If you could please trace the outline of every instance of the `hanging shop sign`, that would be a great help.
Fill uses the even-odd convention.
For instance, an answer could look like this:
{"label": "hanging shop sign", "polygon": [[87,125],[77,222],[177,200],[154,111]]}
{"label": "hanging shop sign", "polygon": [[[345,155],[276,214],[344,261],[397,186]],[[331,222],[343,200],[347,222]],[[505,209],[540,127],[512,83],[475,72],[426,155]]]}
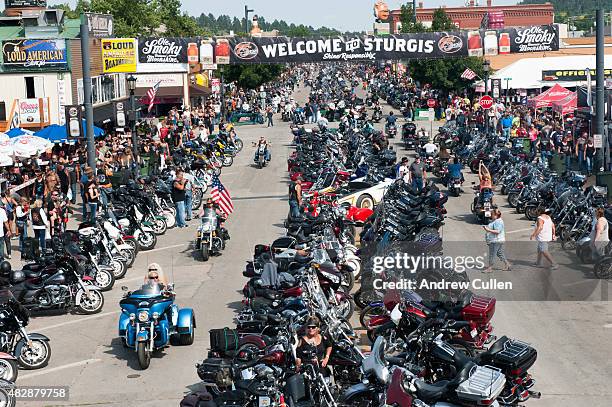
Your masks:
{"label": "hanging shop sign", "polygon": [[82,110],[80,105],[66,105],[65,107],[66,125],[65,123],[66,128],[67,136],[70,139],[80,138],[83,133],[82,118]]}
{"label": "hanging shop sign", "polygon": [[189,64],[194,65],[198,63],[200,59],[199,50],[200,41],[194,38],[158,37],[160,38],[140,38],[138,50],[138,72],[187,72]]}
{"label": "hanging shop sign", "polygon": [[89,35],[96,38],[108,38],[113,36],[113,16],[109,14],[85,13],[85,17],[86,16]]}
{"label": "hanging shop sign", "polygon": [[137,56],[137,41],[132,38],[114,38],[112,39],[102,39],[101,42],[102,51],[103,71],[105,73],[132,73],[136,72]]}
{"label": "hanging shop sign", "polygon": [[47,39],[43,40],[33,39],[23,39],[19,40],[6,40],[2,42],[3,65],[8,67],[31,68],[43,68],[47,67],[56,69],[58,68],[63,69],[67,69],[67,60],[66,41],[63,39]]}
{"label": "hanging shop sign", "polygon": [[513,28],[498,30],[483,30],[467,32],[442,32],[399,34],[382,37],[376,37],[363,35],[332,37],[297,38],[277,37],[247,38],[233,38],[229,40],[230,48],[230,63],[237,64],[260,63],[274,63],[342,61],[386,60],[439,58],[490,55],[559,50],[559,38],[557,28],[552,25],[521,28]]}
{"label": "hanging shop sign", "polygon": [[[587,69],[562,69],[560,70],[542,70],[542,81],[587,81]],[[612,69],[604,69],[604,78],[612,78]],[[593,69],[590,69],[591,73],[593,73],[597,70]]]}

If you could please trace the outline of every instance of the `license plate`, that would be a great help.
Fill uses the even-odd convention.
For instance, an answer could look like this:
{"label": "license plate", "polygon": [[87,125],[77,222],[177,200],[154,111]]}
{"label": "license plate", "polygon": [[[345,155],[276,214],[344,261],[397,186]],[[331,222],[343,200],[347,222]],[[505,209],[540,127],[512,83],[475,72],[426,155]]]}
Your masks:
{"label": "license plate", "polygon": [[461,184],[455,184],[454,187],[456,188],[460,188],[461,186]]}
{"label": "license plate", "polygon": [[491,216],[491,212],[489,211],[485,211],[485,217],[489,217]]}
{"label": "license plate", "polygon": [[476,329],[474,329],[476,328],[472,329],[470,333],[472,338],[476,338],[476,337],[478,333]]}
{"label": "license plate", "polygon": [[259,399],[259,407],[266,407],[271,406],[271,402],[270,397],[266,396],[260,396]]}

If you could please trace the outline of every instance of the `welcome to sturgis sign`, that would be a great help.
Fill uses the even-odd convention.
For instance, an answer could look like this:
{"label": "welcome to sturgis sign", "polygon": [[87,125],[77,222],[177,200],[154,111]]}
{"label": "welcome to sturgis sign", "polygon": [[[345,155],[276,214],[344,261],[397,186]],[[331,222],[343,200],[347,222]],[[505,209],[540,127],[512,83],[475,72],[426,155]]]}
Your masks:
{"label": "welcome to sturgis sign", "polygon": [[555,51],[559,49],[559,38],[556,26],[552,25],[512,28],[497,30],[484,30],[453,32],[436,32],[405,34],[377,37],[362,35],[333,37],[289,38],[285,37],[247,38],[234,38],[230,40],[230,63],[235,64],[262,63],[274,63],[342,61],[363,61],[462,57],[470,55],[478,56],[543,51]]}

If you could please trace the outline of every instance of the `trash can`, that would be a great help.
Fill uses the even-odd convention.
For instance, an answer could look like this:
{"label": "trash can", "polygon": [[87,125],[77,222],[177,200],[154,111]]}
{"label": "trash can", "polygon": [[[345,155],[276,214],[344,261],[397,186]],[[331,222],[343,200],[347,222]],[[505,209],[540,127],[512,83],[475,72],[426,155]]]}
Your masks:
{"label": "trash can", "polygon": [[596,185],[598,186],[602,186],[607,188],[607,198],[610,199],[610,195],[612,187],[612,172],[607,171],[605,172],[601,172],[596,175]]}
{"label": "trash can", "polygon": [[142,164],[140,170],[140,175],[143,176],[148,176],[149,174],[149,168],[150,156],[143,156],[142,159]]}
{"label": "trash can", "polygon": [[560,154],[555,154],[551,157],[550,161],[549,166],[551,170],[557,172],[555,173],[561,174],[565,172],[566,170],[565,166],[565,162],[562,155]]}

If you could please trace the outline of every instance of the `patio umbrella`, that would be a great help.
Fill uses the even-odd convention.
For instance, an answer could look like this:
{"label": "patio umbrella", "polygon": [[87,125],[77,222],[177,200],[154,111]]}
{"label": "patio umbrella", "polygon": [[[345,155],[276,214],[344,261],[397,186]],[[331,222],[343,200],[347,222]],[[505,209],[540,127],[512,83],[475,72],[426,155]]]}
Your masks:
{"label": "patio umbrella", "polygon": [[6,133],[8,136],[12,138],[21,135],[31,135],[35,133],[30,130],[18,128],[13,128],[6,132]]}
{"label": "patio umbrella", "polygon": [[0,142],[8,141],[11,138],[5,133],[0,132]]}
{"label": "patio umbrella", "polygon": [[13,165],[13,158],[8,155],[1,153],[0,154],[0,167],[10,166]]}
{"label": "patio umbrella", "polygon": [[13,147],[15,156],[24,157],[30,157],[41,153],[53,147],[53,143],[46,139],[32,135],[21,135],[23,136],[18,136],[12,139],[11,140]]}
{"label": "patio umbrella", "polygon": [[[94,131],[94,137],[99,137],[104,136],[104,130],[94,125],[93,127]],[[86,121],[84,118],[82,121],[83,130],[86,135]]]}
{"label": "patio umbrella", "polygon": [[0,155],[4,155],[11,156],[14,154],[14,148],[13,143],[11,139],[7,140],[0,140]]}
{"label": "patio umbrella", "polygon": [[55,124],[52,124],[37,132],[33,135],[50,141],[54,143],[64,143],[69,141],[67,138],[66,127]]}

